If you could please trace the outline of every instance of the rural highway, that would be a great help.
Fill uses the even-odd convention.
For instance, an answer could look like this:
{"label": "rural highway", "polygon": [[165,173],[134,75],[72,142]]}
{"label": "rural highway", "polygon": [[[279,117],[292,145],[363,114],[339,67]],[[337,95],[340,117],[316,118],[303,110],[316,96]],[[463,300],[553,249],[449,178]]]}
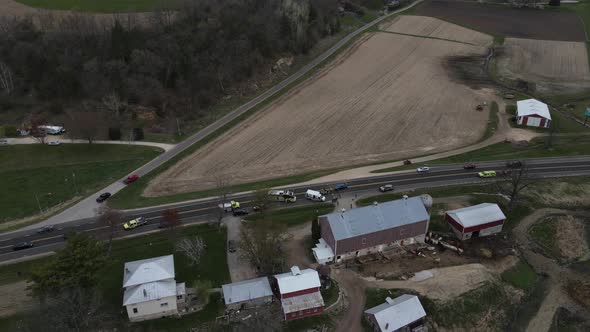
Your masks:
{"label": "rural highway", "polygon": [[[476,170],[465,170],[460,164],[432,166],[430,172],[421,174],[411,170],[393,174],[370,177],[352,180],[348,182],[349,188],[341,193],[356,194],[360,197],[375,194],[379,194],[378,187],[385,184],[393,184],[396,191],[450,185],[456,185],[494,181],[494,179],[478,179],[477,172],[484,170],[499,170],[504,169],[505,161],[478,163]],[[63,246],[65,242],[64,235],[74,232],[84,232],[92,235],[99,239],[106,239],[108,235],[108,227],[100,224],[93,218],[87,218],[57,225],[53,232],[44,234],[37,234],[34,230],[24,231],[0,235],[0,262],[51,252]],[[535,159],[526,160],[531,176],[540,177],[582,176],[590,174],[590,156],[570,157]],[[169,206],[178,210],[184,225],[210,222],[215,220],[218,209],[218,200],[214,198],[190,203],[180,203]],[[141,216],[145,217],[149,224],[128,232],[123,231],[121,227],[117,227],[116,238],[148,232],[157,230],[163,207],[151,207],[125,212],[125,220]],[[304,192],[308,189],[320,189],[334,184],[328,183],[305,187],[290,187],[297,194],[297,202],[292,204],[280,203],[284,206],[298,206],[316,204],[304,198]],[[249,207],[254,194],[238,194],[228,196],[228,199],[240,201],[243,207]],[[11,246],[24,241],[34,242],[34,248],[18,251],[13,251]]]}
{"label": "rural highway", "polygon": [[[189,137],[180,143],[174,146],[146,164],[131,173],[143,176],[154,170],[184,151],[194,144],[199,142],[247,112],[270,99],[276,94],[298,80],[331,56],[358,35],[363,33],[371,27],[389,17],[412,7],[423,1],[419,0],[408,6],[385,15],[378,18],[358,29],[350,33],[330,48],[309,63],[287,78],[258,96],[222,117],[200,131]],[[38,224],[43,225],[55,224],[61,222],[89,218],[96,216],[99,205],[94,201],[100,193],[107,192],[114,194],[123,189],[125,185],[118,181],[89,196],[74,205]]]}

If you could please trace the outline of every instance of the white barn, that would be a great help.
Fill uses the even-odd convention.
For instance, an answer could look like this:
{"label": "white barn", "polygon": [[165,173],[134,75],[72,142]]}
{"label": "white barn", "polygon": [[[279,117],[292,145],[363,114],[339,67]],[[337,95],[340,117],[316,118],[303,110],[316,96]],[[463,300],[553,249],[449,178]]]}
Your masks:
{"label": "white barn", "polygon": [[517,102],[517,124],[535,127],[545,128],[549,128],[552,120],[549,109],[547,105],[535,99],[528,99],[526,100],[521,100]]}
{"label": "white barn", "polygon": [[133,322],[159,318],[178,314],[178,307],[184,305],[186,296],[186,289],[184,283],[176,283],[173,255],[152,258],[125,263],[124,277],[123,284],[124,291],[123,304],[127,309],[129,320]]}
{"label": "white barn", "polygon": [[426,313],[417,296],[413,295],[405,294],[393,299],[387,297],[385,303],[369,309],[365,311],[365,316],[375,331],[380,332],[411,332],[426,331],[425,321]]}

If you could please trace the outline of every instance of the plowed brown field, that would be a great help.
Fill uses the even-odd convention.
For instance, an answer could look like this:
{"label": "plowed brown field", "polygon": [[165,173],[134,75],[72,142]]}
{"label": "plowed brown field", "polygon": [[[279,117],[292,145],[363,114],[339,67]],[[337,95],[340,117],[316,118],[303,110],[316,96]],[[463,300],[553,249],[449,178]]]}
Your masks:
{"label": "plowed brown field", "polygon": [[536,84],[538,92],[549,92],[556,94],[560,92],[569,93],[579,90],[590,88],[590,68],[588,62],[586,46],[583,42],[574,42],[507,38],[498,56],[498,74],[511,79],[520,79]]}
{"label": "plowed brown field", "polygon": [[[151,182],[144,195],[155,196],[213,188],[216,176],[226,178],[230,185],[342,166],[397,159],[456,148],[477,141],[485,130],[488,113],[475,111],[476,104],[492,99],[493,92],[484,89],[474,90],[451,80],[444,64],[448,56],[486,55],[485,47],[441,40],[384,33],[375,33],[358,42],[328,67],[274,103],[161,174]],[[453,28],[466,34],[468,39],[474,35],[470,30]],[[465,36],[457,35],[456,39],[461,40]],[[397,29],[395,23],[389,28]]]}

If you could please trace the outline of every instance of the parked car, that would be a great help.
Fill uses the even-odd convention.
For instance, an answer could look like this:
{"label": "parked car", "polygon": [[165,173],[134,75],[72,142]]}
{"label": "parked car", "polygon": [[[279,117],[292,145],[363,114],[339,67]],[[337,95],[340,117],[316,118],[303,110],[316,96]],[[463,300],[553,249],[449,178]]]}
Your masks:
{"label": "parked car", "polygon": [[333,192],[334,189],[329,187],[326,187],[319,190],[319,192],[323,195],[327,195]]}
{"label": "parked car", "polygon": [[379,189],[379,191],[383,192],[392,191],[393,189],[393,185],[391,184],[386,184],[388,185],[381,186]]}
{"label": "parked car", "polygon": [[409,165],[412,164],[411,160],[407,159],[403,161],[404,166],[405,165]]}
{"label": "parked car", "polygon": [[53,141],[47,142],[47,145],[59,145],[62,143],[58,140]]}
{"label": "parked car", "polygon": [[15,251],[20,250],[31,248],[35,245],[31,242],[22,242],[13,246],[13,250]]}
{"label": "parked car", "polygon": [[430,170],[430,168],[426,166],[422,166],[424,167],[419,167],[415,170],[419,173],[423,173],[431,171]]}
{"label": "parked car", "polygon": [[98,198],[97,197],[96,202],[100,203],[103,202],[108,199],[111,195],[111,193],[107,192],[100,194]]}
{"label": "parked car", "polygon": [[473,163],[467,163],[463,165],[463,168],[466,169],[475,169],[476,167],[477,166]]}
{"label": "parked car", "polygon": [[232,253],[236,252],[236,244],[234,240],[229,240],[228,243],[228,250],[231,254]]}
{"label": "parked car", "polygon": [[0,145],[8,145],[8,140],[6,139],[0,139]]}
{"label": "parked car", "polygon": [[479,172],[478,175],[480,178],[484,178],[495,177],[497,175],[496,172],[497,171],[489,170],[491,171],[487,171]]}
{"label": "parked car", "polygon": [[236,208],[234,209],[233,210],[233,215],[236,216],[246,215],[250,213],[249,212],[247,209],[241,208]]}
{"label": "parked car", "polygon": [[147,224],[147,220],[143,217],[138,217],[123,224],[124,231],[125,230],[130,230]]}
{"label": "parked car", "polygon": [[54,231],[54,226],[52,225],[47,225],[38,229],[36,232],[38,234],[48,233]]}
{"label": "parked car", "polygon": [[522,167],[522,162],[520,161],[509,161],[506,163],[506,167],[511,168],[518,168]]}
{"label": "parked car", "polygon": [[348,188],[348,184],[346,183],[339,183],[334,186],[334,190],[338,191],[347,189]]}
{"label": "parked car", "polygon": [[140,175],[134,174],[129,176],[123,181],[125,184],[129,184],[134,182],[138,180]]}

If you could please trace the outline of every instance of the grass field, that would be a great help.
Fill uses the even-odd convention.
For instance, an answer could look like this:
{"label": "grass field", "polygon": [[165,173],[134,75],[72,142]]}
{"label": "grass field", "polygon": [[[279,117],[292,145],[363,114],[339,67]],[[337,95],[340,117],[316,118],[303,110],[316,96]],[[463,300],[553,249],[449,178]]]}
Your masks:
{"label": "grass field", "polygon": [[530,228],[530,234],[533,240],[547,252],[547,254],[557,257],[559,256],[559,251],[557,244],[556,234],[557,230],[557,221],[553,218],[550,217],[538,222]]}
{"label": "grass field", "polygon": [[33,7],[48,9],[70,10],[84,12],[110,13],[139,12],[151,11],[164,7],[169,8],[180,5],[183,1],[179,0],[102,0],[98,1],[94,0],[15,0],[18,2]]}
{"label": "grass field", "polygon": [[502,275],[502,279],[513,286],[527,291],[531,290],[534,287],[538,277],[534,270],[527,264],[521,261],[515,266],[509,270],[505,271]]}
{"label": "grass field", "polygon": [[30,145],[13,145],[0,147],[0,177],[2,184],[2,189],[0,193],[0,222],[30,216],[67,201],[75,197],[80,197],[88,194],[111,182],[115,181],[157,156],[162,150],[151,147],[129,146],[124,145],[74,144],[63,144],[59,146],[52,146],[37,144]]}
{"label": "grass field", "polygon": [[[186,282],[187,287],[191,287],[192,283],[198,280],[209,280],[214,288],[230,280],[226,260],[226,235],[225,230],[210,226],[192,226],[178,229],[179,237],[199,235],[205,241],[206,250],[198,266],[191,266],[188,260],[184,255],[174,252],[174,244],[173,239],[163,232],[121,240],[114,241],[112,254],[103,270],[98,273],[99,277],[98,286],[104,295],[105,303],[117,313],[121,307],[123,292],[122,288],[123,268],[125,262],[166,255],[174,253],[176,280],[180,282]],[[181,319],[167,319],[141,323],[142,330],[153,331],[185,331],[199,322],[212,320],[223,311],[223,305],[219,295],[211,297],[210,302],[203,311],[185,316]],[[0,283],[14,282],[27,278],[32,268],[47,260],[47,257],[22,263],[4,266],[0,267]],[[126,322],[126,317],[120,316],[121,322]],[[20,270],[20,276],[15,273]]]}
{"label": "grass field", "polygon": [[309,206],[296,207],[274,210],[272,210],[264,216],[261,214],[255,214],[247,216],[245,219],[249,221],[257,221],[265,218],[274,222],[283,224],[288,227],[304,223],[310,221],[318,216],[332,212],[334,209],[334,205],[327,203],[322,203]]}

